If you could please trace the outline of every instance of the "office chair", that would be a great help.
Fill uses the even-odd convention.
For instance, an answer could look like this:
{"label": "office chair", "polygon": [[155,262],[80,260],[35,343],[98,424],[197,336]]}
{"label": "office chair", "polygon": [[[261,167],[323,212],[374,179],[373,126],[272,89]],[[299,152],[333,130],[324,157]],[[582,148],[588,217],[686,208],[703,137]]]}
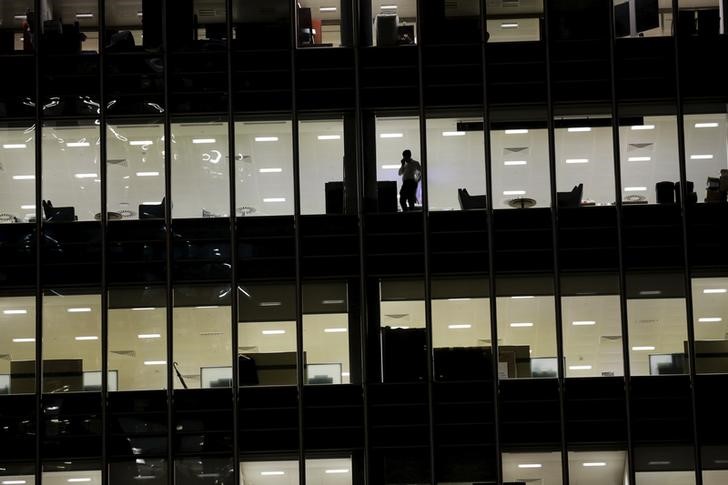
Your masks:
{"label": "office chair", "polygon": [[559,208],[568,207],[579,207],[581,203],[583,191],[583,184],[578,184],[580,185],[574,187],[571,192],[557,192],[557,205]]}
{"label": "office chair", "polygon": [[667,181],[663,181],[656,184],[656,195],[658,204],[673,204],[675,201],[675,187],[673,182]]}
{"label": "office chair", "polygon": [[53,207],[52,202],[43,200],[42,204],[45,218],[47,222],[72,222],[77,220],[74,207]]}
{"label": "office chair", "polygon": [[165,216],[165,198],[163,198],[160,204],[140,204],[138,208],[139,219],[163,219]]}
{"label": "office chair", "polygon": [[458,191],[458,199],[460,206],[461,210],[481,209],[485,209],[487,205],[487,200],[486,195],[481,195],[471,196],[465,188],[459,188]]}

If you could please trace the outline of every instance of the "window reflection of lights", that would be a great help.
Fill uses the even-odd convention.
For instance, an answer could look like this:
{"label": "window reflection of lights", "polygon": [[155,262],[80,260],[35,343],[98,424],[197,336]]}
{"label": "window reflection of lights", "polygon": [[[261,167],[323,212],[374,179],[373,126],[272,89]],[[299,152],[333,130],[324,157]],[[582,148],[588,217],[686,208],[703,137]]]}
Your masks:
{"label": "window reflection of lights", "polygon": [[25,309],[9,309],[3,311],[3,314],[8,315],[24,315],[28,313],[29,312]]}
{"label": "window reflection of lights", "polygon": [[323,299],[322,304],[327,305],[344,304],[344,300],[340,299],[336,299],[334,300],[324,300]]}
{"label": "window reflection of lights", "polygon": [[138,339],[156,339],[161,338],[161,334],[156,333],[154,334],[140,334],[138,335]]}
{"label": "window reflection of lights", "polygon": [[72,307],[65,310],[69,313],[87,313],[92,311],[93,310],[89,307]]}
{"label": "window reflection of lights", "polygon": [[78,173],[73,175],[75,176],[73,177],[80,179],[94,178],[98,178],[98,174],[94,173]]}
{"label": "window reflection of lights", "polygon": [[202,156],[202,160],[205,162],[209,162],[213,164],[215,164],[219,163],[222,157],[222,155],[220,151],[216,150],[212,150],[208,153],[204,153]]}
{"label": "window reflection of lights", "polygon": [[35,338],[14,338],[11,340],[15,343],[30,343],[35,342]]}
{"label": "window reflection of lights", "polygon": [[531,299],[535,298],[535,296],[529,295],[520,295],[518,296],[511,296],[511,299]]}
{"label": "window reflection of lights", "polygon": [[26,210],[35,210],[37,206],[29,204],[27,205],[21,205],[21,209]]}
{"label": "window reflection of lights", "polygon": [[98,336],[76,336],[75,339],[77,341],[94,341],[98,340]]}
{"label": "window reflection of lights", "polygon": [[653,130],[655,129],[655,125],[649,124],[645,124],[647,125],[637,125],[631,126],[631,130],[635,131],[648,130]]}
{"label": "window reflection of lights", "polygon": [[260,476],[280,476],[285,475],[285,472],[283,471],[263,471],[259,473],[262,475]]}
{"label": "window reflection of lights", "polygon": [[661,290],[644,290],[639,292],[640,295],[645,296],[655,295],[659,295],[662,293]]}
{"label": "window reflection of lights", "polygon": [[90,143],[88,142],[70,142],[66,143],[66,146],[70,148],[75,148],[90,147]]}
{"label": "window reflection of lights", "polygon": [[472,325],[470,324],[450,324],[449,326],[448,324],[448,329],[458,330],[459,329],[468,329],[472,328]]}
{"label": "window reflection of lights", "polygon": [[586,462],[582,464],[585,467],[604,467],[608,464],[605,462]]}
{"label": "window reflection of lights", "polygon": [[510,324],[510,327],[515,328],[522,328],[533,327],[535,323],[531,322],[515,322]]}
{"label": "window reflection of lights", "polygon": [[144,205],[160,205],[161,203],[161,201],[145,201],[141,203]]}
{"label": "window reflection of lights", "polygon": [[542,464],[534,464],[529,463],[525,464],[518,464],[518,468],[525,469],[529,469],[542,468]]}
{"label": "window reflection of lights", "polygon": [[336,12],[338,8],[334,7],[321,7],[319,8],[320,12]]}
{"label": "window reflection of lights", "polygon": [[263,301],[265,302],[260,302],[259,305],[261,307],[274,307],[281,306],[282,304],[282,302],[278,301]]}
{"label": "window reflection of lights", "polygon": [[77,13],[76,16],[76,18],[80,19],[93,18],[95,14],[91,13]]}
{"label": "window reflection of lights", "polygon": [[593,366],[589,365],[571,365],[570,367],[569,365],[569,370],[591,370]]}
{"label": "window reflection of lights", "polygon": [[347,332],[347,328],[341,327],[336,327],[332,328],[325,328],[324,331],[326,333],[345,333]]}
{"label": "window reflection of lights", "polygon": [[634,187],[625,187],[624,191],[627,192],[642,192],[647,191],[647,188],[646,187],[642,187],[636,186]]}
{"label": "window reflection of lights", "polygon": [[579,321],[572,321],[572,325],[577,326],[591,326],[596,325],[596,321],[590,320],[583,320]]}
{"label": "window reflection of lights", "polygon": [[344,474],[349,473],[349,469],[328,469],[324,471],[327,474]]}
{"label": "window reflection of lights", "polygon": [[442,132],[442,136],[445,137],[454,137],[465,136],[467,132],[461,131],[445,131],[447,132]]}
{"label": "window reflection of lights", "polygon": [[149,361],[144,361],[144,365],[149,366],[153,366],[166,365],[166,360],[159,360],[157,361],[151,360]]}
{"label": "window reflection of lights", "polygon": [[402,166],[401,165],[393,164],[385,164],[381,166],[381,168],[387,170],[398,169]]}

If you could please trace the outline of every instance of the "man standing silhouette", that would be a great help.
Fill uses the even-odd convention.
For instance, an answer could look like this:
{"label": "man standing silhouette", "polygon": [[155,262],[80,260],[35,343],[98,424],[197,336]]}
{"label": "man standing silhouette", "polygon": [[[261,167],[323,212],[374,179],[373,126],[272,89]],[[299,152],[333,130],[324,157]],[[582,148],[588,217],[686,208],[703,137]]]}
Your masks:
{"label": "man standing silhouette", "polygon": [[410,150],[404,150],[402,154],[401,166],[398,173],[402,176],[402,184],[400,192],[400,204],[403,211],[413,210],[417,201],[416,194],[419,182],[421,178],[422,168],[418,161],[412,159]]}

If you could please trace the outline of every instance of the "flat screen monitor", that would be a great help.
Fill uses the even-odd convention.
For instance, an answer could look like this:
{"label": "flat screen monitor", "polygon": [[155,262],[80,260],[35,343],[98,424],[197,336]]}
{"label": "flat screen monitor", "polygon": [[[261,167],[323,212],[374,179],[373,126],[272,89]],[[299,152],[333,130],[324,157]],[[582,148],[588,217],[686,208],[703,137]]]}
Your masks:
{"label": "flat screen monitor", "polygon": [[[102,387],[101,371],[90,371],[88,372],[83,372],[82,378],[83,380],[83,391],[101,391]],[[108,391],[118,391],[118,370],[110,370],[108,373]]]}
{"label": "flat screen monitor", "polygon": [[672,354],[653,354],[649,355],[650,375],[666,375],[685,374],[687,369],[686,360],[686,355],[682,353],[676,353]]}
{"label": "flat screen monitor", "polygon": [[629,2],[625,2],[614,6],[614,11],[615,33],[616,37],[628,37],[631,31],[630,24],[630,13]]}
{"label": "flat screen monitor", "polygon": [[659,9],[658,0],[635,0],[635,18],[636,30],[638,33],[647,31],[656,28],[660,27]]}
{"label": "flat screen monitor", "polygon": [[201,383],[201,388],[227,388],[232,387],[232,367],[203,367],[200,369]]}
{"label": "flat screen monitor", "polygon": [[306,365],[306,383],[315,385],[320,384],[342,384],[342,365],[339,363],[320,363],[318,364],[310,364]]}

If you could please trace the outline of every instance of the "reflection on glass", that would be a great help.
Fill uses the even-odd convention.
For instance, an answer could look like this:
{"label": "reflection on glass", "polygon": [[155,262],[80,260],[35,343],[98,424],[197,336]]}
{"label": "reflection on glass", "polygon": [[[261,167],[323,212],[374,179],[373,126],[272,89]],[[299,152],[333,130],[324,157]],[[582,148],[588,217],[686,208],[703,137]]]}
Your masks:
{"label": "reflection on glass", "polygon": [[372,26],[372,33],[373,45],[387,47],[402,45],[411,45],[416,43],[417,4],[415,0],[398,0],[394,1],[382,0],[371,0]]}
{"label": "reflection on glass", "polygon": [[502,455],[503,477],[505,482],[522,483],[520,482],[533,483],[538,483],[542,485],[562,485],[562,475],[561,452],[553,452],[515,453],[505,452]]}
{"label": "reflection on glass", "polygon": [[43,209],[44,218],[48,222],[71,222],[75,220],[93,220],[100,217],[100,185],[99,148],[99,128],[91,122],[80,122],[76,124],[46,122],[42,131],[43,183],[42,198],[45,202]]}
{"label": "reflection on glass", "polygon": [[80,462],[57,462],[53,463],[43,463],[42,483],[53,485],[57,485],[73,483],[83,483],[89,485],[101,485],[102,481],[102,473],[98,466]]}
{"label": "reflection on glass", "polygon": [[719,0],[678,0],[679,9],[677,21],[680,34],[683,39],[696,36],[701,37],[714,37],[720,34],[726,34],[725,17],[725,4]]}
{"label": "reflection on glass", "polygon": [[214,42],[224,44],[227,38],[226,15],[226,4],[225,0],[193,0],[192,14],[195,31],[196,34],[194,38],[201,41],[209,41],[206,43],[208,50]]}
{"label": "reflection on glass", "polygon": [[488,42],[514,42],[537,41],[541,40],[541,23],[543,19],[543,0],[536,0],[513,5],[500,2],[487,4],[487,17],[486,24],[488,35]]}
{"label": "reflection on glass", "polygon": [[[586,115],[583,120],[556,121],[555,137],[557,186],[559,207],[574,207],[596,205],[608,205],[614,203],[614,174],[612,132],[609,118],[605,118],[598,126]],[[639,194],[646,192],[647,187],[625,187],[625,192]]]}
{"label": "reflection on glass", "polygon": [[[256,485],[284,485],[294,485],[299,483],[298,460],[277,460],[275,461],[245,461],[240,464],[241,483]],[[314,483],[323,483],[321,482],[311,482]]]}
{"label": "reflection on glass", "polygon": [[522,128],[515,124],[512,128],[491,131],[491,148],[494,209],[540,207],[551,207],[551,198],[549,176],[548,142],[547,129]]}
{"label": "reflection on glass", "polygon": [[208,119],[173,123],[171,128],[172,132],[172,214],[174,218],[194,218],[229,217],[229,191],[228,130],[227,123]]}
{"label": "reflection on glass", "polygon": [[[232,375],[231,364],[231,329],[230,288],[223,286],[179,286],[174,289],[174,307],[173,320],[174,324],[173,345],[174,358],[172,371],[175,375],[175,389],[225,387],[230,387]],[[166,365],[166,361],[157,361],[150,365]]]}
{"label": "reflection on glass", "polygon": [[49,290],[43,298],[43,391],[49,393],[100,390],[101,352],[101,296],[90,292],[68,292],[64,290]]}
{"label": "reflection on glass", "polygon": [[89,51],[98,52],[99,31],[98,2],[79,2],[75,0],[55,0],[51,2],[47,1],[41,2],[41,18],[43,25],[43,32],[42,41],[44,46],[49,47],[56,53],[79,53],[83,51]]}
{"label": "reflection on glass", "polygon": [[695,341],[694,346],[696,373],[728,373],[728,278],[693,278],[692,283],[694,330]]}
{"label": "reflection on glass", "polygon": [[166,349],[166,311],[163,288],[137,288],[132,289],[114,289],[109,292],[108,329],[109,346],[108,361],[108,371],[115,373],[119,390],[165,389],[167,384]]}
{"label": "reflection on glass", "polygon": [[290,12],[291,2],[284,0],[233,0],[233,9],[234,39],[240,49],[274,49],[290,47]]}
{"label": "reflection on glass", "polygon": [[157,458],[138,458],[127,461],[116,461],[109,463],[109,472],[108,477],[110,485],[125,485],[129,483],[135,483],[139,480],[143,480],[146,485],[163,485],[167,483],[167,469],[165,460]]}
{"label": "reflection on glass", "polygon": [[428,196],[429,210],[478,209],[485,209],[485,197],[486,193],[483,130],[482,119],[431,118],[427,120],[428,178],[431,182],[428,187]]}
{"label": "reflection on glass", "polygon": [[35,393],[35,298],[31,296],[0,297],[0,325],[3,330],[0,334],[0,353],[8,356],[0,362],[0,394]]}
{"label": "reflection on glass", "polygon": [[206,456],[204,457],[196,457],[182,458],[175,460],[175,483],[179,485],[186,485],[215,483],[217,485],[233,485],[235,481],[234,471],[232,459],[225,457]]}
{"label": "reflection on glass", "polygon": [[[408,179],[419,181],[415,186],[411,181],[408,193],[402,194],[403,181],[406,173],[399,173],[403,165],[404,151],[409,149],[412,159],[419,162],[420,154],[419,120],[415,117],[387,118],[377,117],[375,121],[376,125],[376,164],[378,205],[379,212],[396,212],[398,204],[402,210],[409,209],[414,201],[414,207],[421,207],[422,201],[421,191],[422,187],[421,180],[417,178],[413,171],[407,173]],[[414,199],[410,191],[415,188]]]}
{"label": "reflection on glass", "polygon": [[33,126],[10,124],[2,124],[0,128],[0,163],[3,169],[0,175],[0,223],[19,222],[29,222],[35,218],[35,130]]}
{"label": "reflection on glass", "polygon": [[343,119],[333,119],[331,120],[308,120],[299,122],[299,166],[301,183],[300,192],[301,214],[345,213],[344,164],[344,128]]}
{"label": "reflection on glass", "polygon": [[639,446],[634,449],[636,485],[670,484],[691,485],[695,484],[695,476],[694,453],[692,446]]}
{"label": "reflection on glass", "polygon": [[424,290],[424,283],[420,280],[383,280],[380,284],[380,315],[382,355],[382,382],[402,382],[423,381],[427,379],[426,362],[427,358]]}
{"label": "reflection on glass", "polygon": [[349,347],[349,318],[348,309],[347,286],[345,282],[333,283],[304,283],[303,288],[303,342],[306,359],[306,384],[346,384],[350,382]]}
{"label": "reflection on glass", "polygon": [[614,10],[615,36],[619,38],[635,37],[652,37],[671,36],[673,28],[672,22],[673,18],[671,1],[659,1],[613,0]]}
{"label": "reflection on glass", "polygon": [[725,203],[728,199],[728,115],[724,113],[717,113],[713,114],[686,115],[684,119],[685,137],[685,159],[688,183],[689,190],[691,181],[694,185],[694,189],[697,194],[697,201],[708,203]]}
{"label": "reflection on glass", "polygon": [[[248,121],[235,123],[236,169],[236,214],[243,216],[287,215],[294,213],[292,143],[292,123],[288,121]],[[302,179],[302,185],[308,185],[307,179]]]}
{"label": "reflection on glass", "polygon": [[[290,284],[243,284],[239,286],[238,348],[239,382],[240,386],[256,386],[297,385],[297,377],[295,286]],[[308,358],[304,355],[304,364],[308,364]]]}
{"label": "reflection on glass", "polygon": [[32,25],[31,27],[32,18],[31,14],[34,8],[34,4],[33,0],[19,0],[12,2],[3,2],[0,5],[0,23],[3,27],[4,33],[4,39],[2,47],[0,47],[0,53],[10,53],[20,51],[32,52],[33,48]]}
{"label": "reflection on glass", "polygon": [[503,379],[514,378],[555,378],[558,374],[555,319],[554,296],[523,295],[503,296],[497,298],[499,377]]}
{"label": "reflection on glass", "polygon": [[566,361],[565,373],[567,377],[621,376],[623,372],[620,301],[618,295],[591,295],[587,296],[574,296],[562,297],[562,320],[564,353]]}
{"label": "reflection on glass", "polygon": [[668,204],[676,202],[675,185],[679,180],[679,171],[676,116],[646,116],[635,124],[619,126],[620,146],[620,157],[622,177],[622,204]]}
{"label": "reflection on glass", "polygon": [[159,124],[136,124],[128,122],[124,124],[107,124],[107,204],[110,219],[131,219],[164,218],[164,141],[163,126]]}
{"label": "reflection on glass", "polygon": [[336,47],[342,45],[342,13],[342,2],[338,0],[332,0],[324,3],[308,0],[302,0],[297,4],[298,36],[298,47]]}
{"label": "reflection on glass", "polygon": [[623,485],[628,472],[626,451],[571,451],[568,453],[569,465],[569,483],[582,484]]}
{"label": "reflection on glass", "polygon": [[140,0],[129,0],[123,3],[112,0],[105,0],[106,27],[108,31],[105,52],[133,51],[135,46],[152,47],[147,44],[155,38],[152,26],[159,27],[160,31],[157,35],[161,37],[161,26],[156,23],[161,17],[161,2],[144,2]]}

